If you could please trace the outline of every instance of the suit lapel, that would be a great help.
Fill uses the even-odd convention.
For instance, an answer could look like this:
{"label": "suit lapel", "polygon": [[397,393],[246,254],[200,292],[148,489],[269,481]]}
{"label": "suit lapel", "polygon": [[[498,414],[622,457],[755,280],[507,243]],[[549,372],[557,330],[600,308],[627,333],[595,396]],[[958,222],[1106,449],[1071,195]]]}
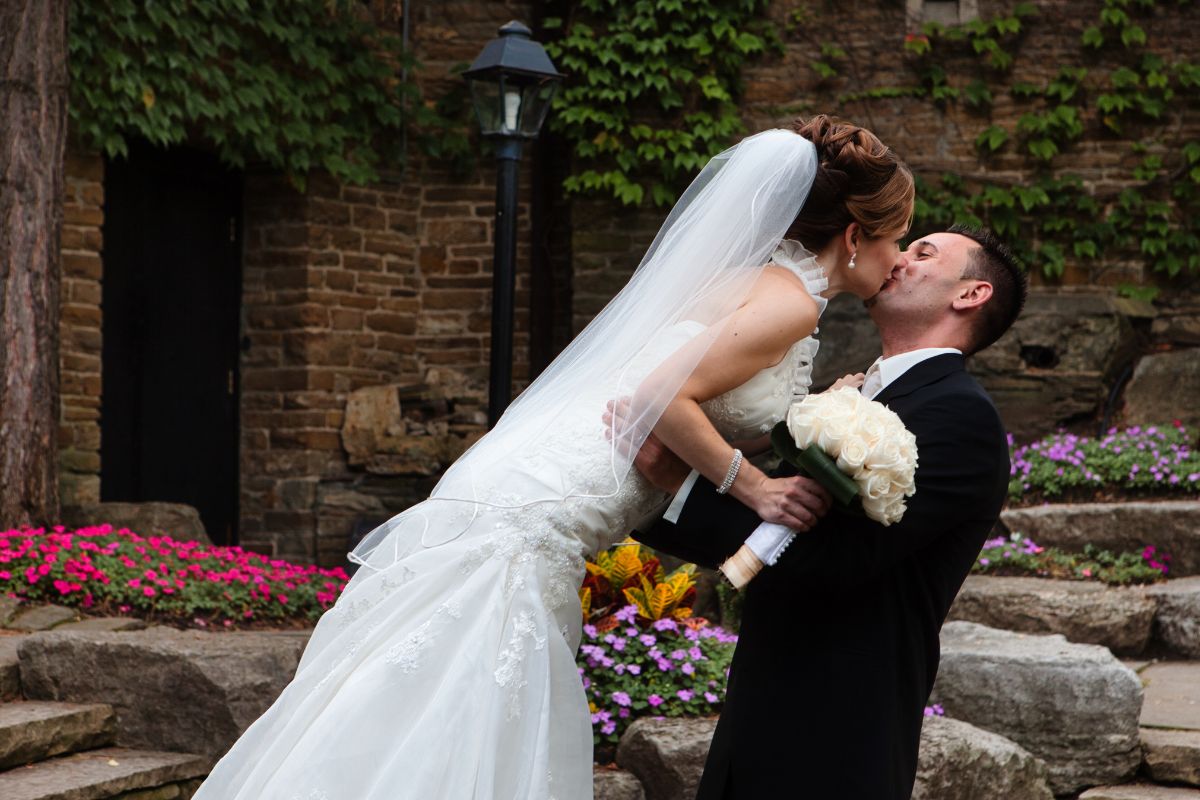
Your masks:
{"label": "suit lapel", "polygon": [[946,376],[951,373],[965,369],[965,359],[961,354],[947,353],[924,360],[914,366],[886,387],[873,399],[886,405],[890,402],[907,395]]}

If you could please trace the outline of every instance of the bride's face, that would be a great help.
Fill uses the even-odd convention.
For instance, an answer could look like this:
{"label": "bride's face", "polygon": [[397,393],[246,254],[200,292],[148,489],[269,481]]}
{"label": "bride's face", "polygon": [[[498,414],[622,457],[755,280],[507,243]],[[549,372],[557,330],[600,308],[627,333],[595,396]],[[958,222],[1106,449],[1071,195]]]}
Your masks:
{"label": "bride's face", "polygon": [[865,300],[876,295],[888,280],[897,266],[901,265],[901,255],[900,244],[907,233],[907,229],[898,229],[893,231],[885,232],[877,237],[869,237],[860,232],[857,237],[857,247],[855,253],[855,268],[845,272],[847,289],[860,298]]}

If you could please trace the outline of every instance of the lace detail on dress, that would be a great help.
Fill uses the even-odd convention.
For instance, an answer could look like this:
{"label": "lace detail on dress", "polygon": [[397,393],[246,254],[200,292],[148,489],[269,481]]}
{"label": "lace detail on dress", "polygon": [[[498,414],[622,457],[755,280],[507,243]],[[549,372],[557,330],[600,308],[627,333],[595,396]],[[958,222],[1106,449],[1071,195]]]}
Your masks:
{"label": "lace detail on dress", "polygon": [[546,636],[537,636],[537,624],[532,612],[522,611],[513,624],[513,629],[506,648],[499,655],[499,664],[494,673],[496,684],[508,691],[508,698],[506,719],[511,720],[520,716],[521,710],[520,690],[526,686],[527,682],[523,677],[528,644],[532,641],[535,651],[542,651],[547,643]]}
{"label": "lace detail on dress", "polygon": [[433,625],[448,619],[461,619],[462,613],[461,603],[452,598],[442,604],[430,619],[426,621],[401,641],[391,647],[384,655],[385,662],[395,666],[401,673],[408,674],[415,672],[421,667],[421,657],[434,641]]}

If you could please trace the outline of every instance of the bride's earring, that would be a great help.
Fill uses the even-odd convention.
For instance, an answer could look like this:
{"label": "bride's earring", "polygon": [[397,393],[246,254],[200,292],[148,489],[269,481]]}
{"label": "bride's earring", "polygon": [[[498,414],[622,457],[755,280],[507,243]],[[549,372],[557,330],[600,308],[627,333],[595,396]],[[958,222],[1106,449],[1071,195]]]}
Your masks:
{"label": "bride's earring", "polygon": [[848,269],[852,270],[856,268],[856,264],[855,260],[856,254],[852,254],[849,261],[848,265]]}

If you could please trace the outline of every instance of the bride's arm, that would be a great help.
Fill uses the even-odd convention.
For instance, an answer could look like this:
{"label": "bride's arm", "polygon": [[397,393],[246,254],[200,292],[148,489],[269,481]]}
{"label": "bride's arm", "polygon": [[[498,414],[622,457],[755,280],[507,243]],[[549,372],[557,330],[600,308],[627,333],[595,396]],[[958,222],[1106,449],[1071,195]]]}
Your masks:
{"label": "bride's arm", "polygon": [[[718,486],[724,481],[735,451],[718,433],[699,404],[740,386],[760,371],[779,362],[793,343],[812,333],[819,314],[814,300],[787,279],[768,275],[761,280],[746,303],[729,317],[677,395],[668,405],[653,431],[665,446]],[[765,520],[805,531],[817,518],[791,497],[789,480],[771,478],[745,459],[728,493],[754,510]]]}

